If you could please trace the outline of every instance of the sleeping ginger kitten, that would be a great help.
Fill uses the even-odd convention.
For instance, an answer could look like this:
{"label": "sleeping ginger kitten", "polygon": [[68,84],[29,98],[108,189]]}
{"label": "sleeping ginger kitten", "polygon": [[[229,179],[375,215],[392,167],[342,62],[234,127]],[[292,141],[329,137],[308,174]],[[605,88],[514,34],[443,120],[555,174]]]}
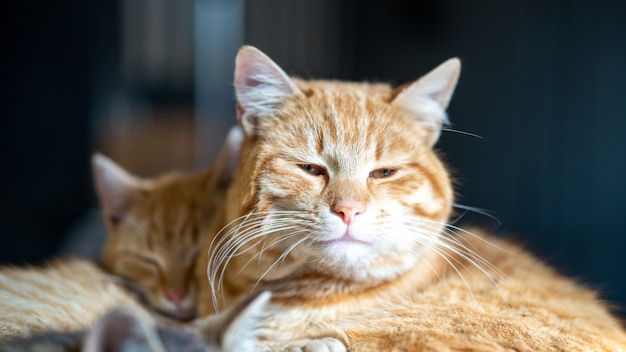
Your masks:
{"label": "sleeping ginger kitten", "polygon": [[263,323],[259,350],[320,351],[409,351],[427,350],[502,351],[613,351],[626,350],[626,332],[595,293],[558,274],[518,246],[481,233],[460,229],[448,224],[455,193],[448,172],[434,149],[443,125],[447,123],[445,111],[452,96],[460,71],[460,60],[452,58],[419,79],[394,90],[387,85],[330,81],[308,81],[290,78],[270,59],[254,47],[244,46],[237,55],[235,79],[239,123],[245,133],[240,164],[230,188],[223,213],[216,222],[215,236],[198,270],[207,272],[210,283],[201,288],[201,314],[208,314],[231,304],[235,299],[261,289],[273,291],[269,317]]}
{"label": "sleeping ginger kitten", "polygon": [[179,173],[169,173],[153,179],[141,179],[130,174],[109,159],[99,154],[93,157],[94,180],[104,222],[108,232],[102,255],[102,264],[107,271],[121,278],[132,288],[155,310],[169,317],[180,320],[188,320],[196,317],[197,299],[197,281],[194,268],[201,248],[205,248],[201,235],[209,225],[223,197],[237,159],[242,136],[239,129],[232,128],[216,162],[208,171],[193,174]]}
{"label": "sleeping ginger kitten", "polygon": [[[199,234],[207,230],[221,202],[237,158],[242,136],[239,128],[233,128],[229,134],[217,160],[208,171],[196,174],[170,174],[150,180],[134,177],[103,156],[97,155],[93,157],[94,177],[103,217],[109,232],[104,246],[102,259],[105,270],[84,259],[56,259],[44,266],[13,267],[9,266],[0,267],[0,340],[24,336],[43,331],[55,331],[74,332],[87,329],[104,313],[120,305],[151,308],[161,319],[163,315],[176,320],[188,320],[196,316],[198,280],[193,270],[199,250],[206,247]],[[136,294],[127,292],[129,286]],[[137,295],[141,298],[140,305],[136,300]],[[206,282],[206,276],[198,279]]]}

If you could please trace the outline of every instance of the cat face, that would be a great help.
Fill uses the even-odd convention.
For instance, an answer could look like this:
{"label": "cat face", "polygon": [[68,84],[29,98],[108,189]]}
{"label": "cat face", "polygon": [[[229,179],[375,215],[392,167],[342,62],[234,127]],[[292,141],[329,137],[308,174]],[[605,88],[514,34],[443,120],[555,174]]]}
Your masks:
{"label": "cat face", "polygon": [[243,135],[239,128],[232,127],[214,165],[207,171],[195,174],[181,174],[173,173],[152,179],[140,179],[130,174],[104,156],[97,154],[93,157],[94,180],[103,218],[108,234],[102,254],[103,266],[113,274],[122,278],[142,296],[148,304],[158,311],[174,318],[186,320],[196,316],[198,285],[194,268],[201,251],[206,250],[205,236],[214,219],[215,213],[220,206],[234,169],[238,164],[238,155]]}
{"label": "cat face", "polygon": [[193,267],[199,254],[200,244],[200,231],[206,227],[212,211],[212,196],[208,191],[209,174],[189,175],[170,175],[152,180],[140,180],[128,174],[111,161],[98,155],[94,160],[104,220],[109,231],[102,258],[104,267],[115,275],[122,277],[139,291],[149,304],[159,311],[176,318],[187,319],[194,317],[196,308],[196,286]]}
{"label": "cat face", "polygon": [[216,263],[222,262],[221,254],[238,254],[247,268],[259,262],[259,272],[269,280],[313,271],[357,281],[390,279],[405,271],[417,261],[425,248],[432,248],[450,212],[453,194],[448,174],[432,148],[445,121],[445,109],[452,94],[459,72],[459,60],[451,59],[417,81],[393,91],[389,86],[338,82],[292,80],[266,56],[254,48],[244,47],[238,55],[235,77],[240,122],[246,133],[242,163],[233,191],[243,205],[230,207],[230,219],[242,217],[225,230],[224,249],[214,257]]}

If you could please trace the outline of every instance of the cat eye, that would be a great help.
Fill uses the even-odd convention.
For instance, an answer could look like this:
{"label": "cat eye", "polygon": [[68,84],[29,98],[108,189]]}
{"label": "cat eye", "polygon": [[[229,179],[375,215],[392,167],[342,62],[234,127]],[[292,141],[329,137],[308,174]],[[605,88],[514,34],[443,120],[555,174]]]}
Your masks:
{"label": "cat eye", "polygon": [[139,262],[152,267],[160,271],[161,269],[161,264],[156,260],[152,258],[141,255],[140,255],[135,258],[139,261]]}
{"label": "cat eye", "polygon": [[396,170],[388,168],[384,168],[382,169],[378,169],[370,172],[369,177],[372,178],[383,178],[388,177],[394,174],[395,174]]}
{"label": "cat eye", "polygon": [[298,166],[308,173],[314,176],[321,176],[326,174],[325,170],[321,167],[309,164],[302,164]]}

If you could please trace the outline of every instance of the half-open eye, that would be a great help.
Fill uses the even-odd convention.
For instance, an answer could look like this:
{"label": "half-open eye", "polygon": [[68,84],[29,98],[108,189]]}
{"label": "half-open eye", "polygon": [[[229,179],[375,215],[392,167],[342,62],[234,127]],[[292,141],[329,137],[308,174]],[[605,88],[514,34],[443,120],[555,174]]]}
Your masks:
{"label": "half-open eye", "polygon": [[322,167],[310,164],[300,164],[299,167],[301,168],[311,175],[316,176],[321,176],[326,174],[325,170]]}
{"label": "half-open eye", "polygon": [[396,172],[396,170],[389,168],[384,168],[382,169],[378,169],[370,172],[369,177],[374,178],[383,178],[388,177],[392,175]]}

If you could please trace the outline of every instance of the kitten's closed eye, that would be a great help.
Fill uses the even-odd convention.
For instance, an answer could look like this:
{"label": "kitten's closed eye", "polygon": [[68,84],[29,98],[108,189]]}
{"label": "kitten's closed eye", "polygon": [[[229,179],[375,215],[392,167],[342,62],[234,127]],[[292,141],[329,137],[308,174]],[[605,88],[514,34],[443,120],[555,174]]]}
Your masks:
{"label": "kitten's closed eye", "polygon": [[153,276],[158,277],[162,271],[162,267],[160,263],[153,258],[141,255],[134,254],[133,256],[128,256],[121,260],[120,259],[120,264],[124,263],[118,267],[126,268],[122,270],[117,270],[117,275],[125,277],[129,279],[145,278]]}

